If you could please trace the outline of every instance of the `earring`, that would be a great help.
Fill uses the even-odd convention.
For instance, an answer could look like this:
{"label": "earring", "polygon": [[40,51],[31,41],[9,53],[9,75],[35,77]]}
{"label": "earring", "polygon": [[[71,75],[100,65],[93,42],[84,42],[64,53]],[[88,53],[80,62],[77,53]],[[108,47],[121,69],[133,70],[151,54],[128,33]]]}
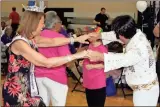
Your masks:
{"label": "earring", "polygon": [[31,33],[34,37],[36,34],[35,30],[34,32]]}

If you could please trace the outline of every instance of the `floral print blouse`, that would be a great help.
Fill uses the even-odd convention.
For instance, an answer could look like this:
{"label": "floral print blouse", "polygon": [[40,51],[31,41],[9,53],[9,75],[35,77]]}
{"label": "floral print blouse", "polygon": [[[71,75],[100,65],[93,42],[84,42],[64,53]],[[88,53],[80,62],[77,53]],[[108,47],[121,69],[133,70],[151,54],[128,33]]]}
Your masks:
{"label": "floral print blouse", "polygon": [[[8,73],[6,77],[6,79],[3,86],[3,92],[4,106],[38,106],[45,106],[41,103],[43,103],[40,97],[31,97],[30,86],[30,69],[31,63],[23,57],[24,56],[14,54],[9,47],[9,56],[8,69]],[[32,44],[30,44],[32,48],[34,48]],[[43,105],[40,105],[41,104]]]}

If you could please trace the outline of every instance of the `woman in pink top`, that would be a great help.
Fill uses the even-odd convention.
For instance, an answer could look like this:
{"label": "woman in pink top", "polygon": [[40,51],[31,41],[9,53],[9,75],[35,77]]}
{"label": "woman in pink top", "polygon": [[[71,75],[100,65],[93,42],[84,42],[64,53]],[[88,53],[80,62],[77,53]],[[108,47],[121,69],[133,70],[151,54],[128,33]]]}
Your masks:
{"label": "woman in pink top", "polygon": [[[37,81],[37,84],[39,89],[39,93],[40,95],[43,99],[46,106],[49,106],[50,102],[51,99],[52,103],[52,106],[65,106],[68,89],[67,83],[66,66],[67,65],[63,65],[56,67],[52,68],[36,67],[35,69],[35,73]],[[46,17],[45,24],[46,29],[43,30],[41,34],[42,37],[53,38],[59,38],[57,37],[66,38],[58,32],[60,31],[62,25],[60,20],[56,13],[54,11],[50,11],[46,13]],[[39,52],[43,55],[48,58],[53,57],[59,57],[66,56],[70,55],[70,53],[68,45],[64,45],[62,46],[54,47],[42,48],[38,48]]]}
{"label": "woman in pink top", "polygon": [[[88,59],[84,59],[83,66],[83,84],[86,89],[86,96],[87,102],[89,107],[104,107],[106,95],[106,81],[105,83],[106,78],[106,74],[104,72],[103,66],[103,62],[92,62]],[[106,47],[102,44],[102,41],[97,39],[98,38],[92,37],[94,38],[89,39],[90,43],[89,48],[90,50],[97,51],[103,53],[104,53],[108,52]]]}

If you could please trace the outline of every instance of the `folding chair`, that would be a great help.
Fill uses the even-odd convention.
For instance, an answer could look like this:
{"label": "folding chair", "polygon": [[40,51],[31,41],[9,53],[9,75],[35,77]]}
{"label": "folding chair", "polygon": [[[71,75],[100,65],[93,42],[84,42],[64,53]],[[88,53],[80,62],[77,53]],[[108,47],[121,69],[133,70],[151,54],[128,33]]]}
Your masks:
{"label": "folding chair", "polygon": [[79,77],[77,80],[77,81],[73,89],[72,88],[72,92],[77,91],[77,92],[81,92],[85,93],[86,92],[78,89],[76,89],[78,85],[81,85],[82,87],[82,84],[80,80],[82,79],[83,74],[79,67],[80,67],[79,64],[80,61],[82,61],[82,59],[80,59],[75,62],[76,69],[80,76]]}
{"label": "folding chair", "polygon": [[8,68],[8,62],[9,58],[7,57],[9,57],[8,52],[8,47],[2,44],[1,45],[1,68],[2,76],[5,76],[7,74]]}
{"label": "folding chair", "polygon": [[122,91],[124,98],[126,98],[126,96],[132,96],[134,94],[126,94],[124,90],[125,87],[122,81],[122,80],[125,75],[123,75],[123,71],[122,71],[119,79],[117,85],[116,83],[116,88],[118,88],[119,83],[120,85],[120,87]]}

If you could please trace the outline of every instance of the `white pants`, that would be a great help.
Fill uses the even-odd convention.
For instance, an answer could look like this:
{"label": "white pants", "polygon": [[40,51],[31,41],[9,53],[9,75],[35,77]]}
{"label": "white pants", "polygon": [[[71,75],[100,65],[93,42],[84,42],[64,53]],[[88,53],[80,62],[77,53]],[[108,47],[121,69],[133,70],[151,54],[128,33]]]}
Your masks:
{"label": "white pants", "polygon": [[44,77],[45,78],[36,78],[39,91],[39,93],[43,100],[47,107],[48,105],[49,107],[50,101],[51,100],[52,102],[52,106],[65,106],[66,102],[66,99],[68,90],[68,86],[66,85],[61,84],[52,80],[48,78]]}
{"label": "white pants", "polygon": [[149,90],[145,90],[135,91],[133,93],[133,100],[134,106],[157,106],[158,99],[159,95],[159,85],[157,85],[153,87]]}

